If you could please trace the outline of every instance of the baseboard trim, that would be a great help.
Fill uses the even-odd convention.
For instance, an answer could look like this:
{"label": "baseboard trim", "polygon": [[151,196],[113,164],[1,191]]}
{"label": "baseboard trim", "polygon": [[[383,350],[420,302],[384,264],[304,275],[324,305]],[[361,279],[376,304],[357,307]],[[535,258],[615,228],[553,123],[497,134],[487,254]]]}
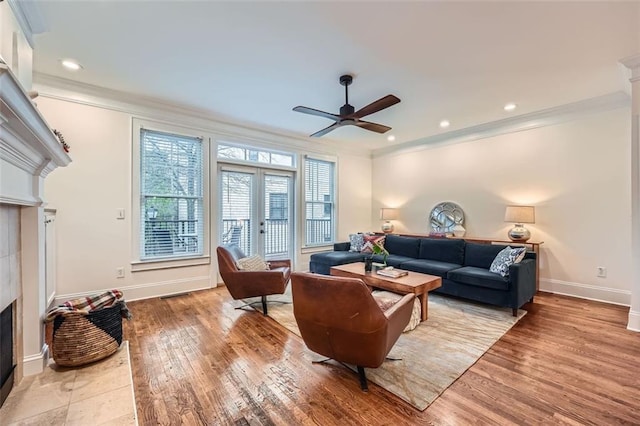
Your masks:
{"label": "baseboard trim", "polygon": [[630,310],[629,315],[629,317],[627,329],[636,332],[640,332],[640,312],[636,311]]}
{"label": "baseboard trim", "polygon": [[[200,276],[185,279],[173,280],[128,286],[122,286],[117,288],[124,293],[123,294],[126,301],[140,300],[200,290],[212,288],[216,286],[212,281],[211,276]],[[56,295],[56,305],[63,303],[68,300],[88,296],[105,290],[93,290],[86,292],[60,295]]]}
{"label": "baseboard trim", "polygon": [[565,281],[553,279],[548,279],[540,278],[540,290],[557,294],[564,295],[597,301],[618,305],[629,306],[631,299],[631,292],[627,290],[623,290],[586,284]]}
{"label": "baseboard trim", "polygon": [[23,373],[24,377],[39,374],[43,372],[48,362],[48,345],[44,344],[41,350],[38,354],[28,355],[23,357]]}

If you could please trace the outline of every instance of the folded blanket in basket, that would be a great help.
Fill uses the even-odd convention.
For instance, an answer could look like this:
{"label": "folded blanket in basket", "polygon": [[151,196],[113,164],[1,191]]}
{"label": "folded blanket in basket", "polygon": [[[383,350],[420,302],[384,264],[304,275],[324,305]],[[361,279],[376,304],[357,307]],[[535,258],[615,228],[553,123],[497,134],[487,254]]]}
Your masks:
{"label": "folded blanket in basket", "polygon": [[85,297],[68,301],[61,305],[51,308],[47,313],[44,321],[52,321],[58,315],[72,312],[76,313],[87,314],[93,311],[111,307],[117,304],[120,305],[122,318],[130,319],[131,315],[126,305],[121,291],[114,289],[103,293]]}

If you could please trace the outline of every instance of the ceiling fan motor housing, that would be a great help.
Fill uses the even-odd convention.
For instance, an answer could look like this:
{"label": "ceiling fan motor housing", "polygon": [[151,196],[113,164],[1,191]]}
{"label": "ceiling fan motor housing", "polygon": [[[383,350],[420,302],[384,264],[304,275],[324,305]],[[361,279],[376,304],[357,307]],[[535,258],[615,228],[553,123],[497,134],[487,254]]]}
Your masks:
{"label": "ceiling fan motor housing", "polygon": [[340,115],[343,116],[347,116],[352,114],[355,112],[355,108],[351,105],[350,104],[346,104],[341,107],[340,108]]}

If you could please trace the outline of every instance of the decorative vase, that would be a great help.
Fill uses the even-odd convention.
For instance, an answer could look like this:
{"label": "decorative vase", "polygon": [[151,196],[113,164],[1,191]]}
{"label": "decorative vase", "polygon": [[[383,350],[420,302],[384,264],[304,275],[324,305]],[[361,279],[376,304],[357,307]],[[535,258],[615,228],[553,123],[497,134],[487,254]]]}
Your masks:
{"label": "decorative vase", "polygon": [[366,257],[364,260],[365,265],[364,268],[365,272],[371,272],[372,270],[373,261],[372,257]]}
{"label": "decorative vase", "polygon": [[452,229],[453,233],[455,237],[462,237],[465,235],[466,231],[466,229],[460,224],[456,224]]}

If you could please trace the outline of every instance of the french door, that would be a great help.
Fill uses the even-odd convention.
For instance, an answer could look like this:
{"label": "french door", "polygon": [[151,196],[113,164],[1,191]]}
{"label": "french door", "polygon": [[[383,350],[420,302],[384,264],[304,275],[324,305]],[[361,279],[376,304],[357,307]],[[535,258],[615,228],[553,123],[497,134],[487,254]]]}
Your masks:
{"label": "french door", "polygon": [[259,254],[268,260],[273,259],[292,258],[292,244],[294,232],[293,195],[293,172],[262,168],[220,164],[218,170],[219,192],[219,243],[237,243],[246,255]]}

